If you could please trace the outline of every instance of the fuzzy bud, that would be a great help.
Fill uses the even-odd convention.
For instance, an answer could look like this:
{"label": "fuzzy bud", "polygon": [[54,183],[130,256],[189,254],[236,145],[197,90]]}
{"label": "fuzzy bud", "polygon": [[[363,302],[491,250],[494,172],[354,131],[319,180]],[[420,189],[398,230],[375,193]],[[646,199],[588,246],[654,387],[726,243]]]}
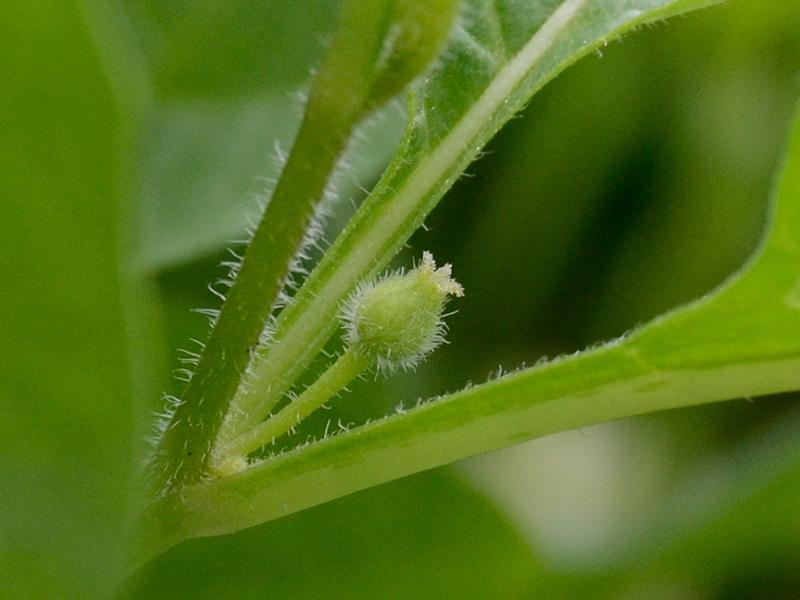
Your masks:
{"label": "fuzzy bud", "polygon": [[348,302],[343,316],[347,329],[347,341],[352,348],[370,360],[380,370],[390,372],[399,369],[407,369],[415,366],[444,340],[445,326],[443,320],[443,310],[449,296],[463,296],[463,288],[451,277],[451,266],[447,264],[437,269],[432,255],[425,251],[421,263],[410,272],[392,274],[374,283],[362,285]]}

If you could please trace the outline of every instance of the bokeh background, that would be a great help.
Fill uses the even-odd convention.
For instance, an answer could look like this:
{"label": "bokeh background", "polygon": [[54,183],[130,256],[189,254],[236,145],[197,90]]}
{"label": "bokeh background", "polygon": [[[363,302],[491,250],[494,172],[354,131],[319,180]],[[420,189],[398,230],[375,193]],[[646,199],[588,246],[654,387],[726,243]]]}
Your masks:
{"label": "bokeh background", "polygon": [[[425,249],[452,264],[468,295],[454,305],[448,344],[414,373],[359,384],[305,424],[294,442],[323,430],[328,423],[356,424],[449,390],[621,335],[651,318],[708,292],[741,266],[757,246],[769,215],[770,188],[800,91],[800,8],[795,0],[738,0],[630,34],[577,64],[548,86],[502,131],[437,208],[397,262],[406,266]],[[128,583],[127,595],[139,598],[660,598],[671,599],[796,598],[800,593],[800,457],[800,402],[795,394],[669,412],[558,434],[379,487],[234,535],[185,543],[157,560]],[[217,306],[206,285],[224,274],[219,265],[270,186],[302,112],[299,98],[330,31],[338,3],[330,0],[195,1],[129,0],[116,4],[86,4],[69,26],[89,38],[120,92],[125,138],[115,180],[105,183],[129,199],[122,220],[129,239],[125,255],[151,282],[148,309],[159,314],[163,333],[148,336],[162,391],[176,392],[177,350],[206,335],[208,323],[190,309]],[[381,172],[403,127],[403,110],[398,102],[367,124],[338,178],[339,202],[327,234],[331,238]],[[149,389],[139,414],[158,409],[158,394]],[[86,160],[103,160],[103,148],[90,144]],[[73,54],[62,68],[79,63]]]}

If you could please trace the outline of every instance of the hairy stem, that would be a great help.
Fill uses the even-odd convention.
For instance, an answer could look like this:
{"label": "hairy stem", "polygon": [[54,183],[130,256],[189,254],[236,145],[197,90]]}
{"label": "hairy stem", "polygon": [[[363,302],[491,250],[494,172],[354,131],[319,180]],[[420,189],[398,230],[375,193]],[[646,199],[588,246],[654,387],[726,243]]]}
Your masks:
{"label": "hairy stem", "polygon": [[375,62],[380,55],[393,5],[392,0],[381,0],[364,4],[356,0],[347,0],[342,10],[336,36],[311,89],[308,105],[289,159],[246,253],[191,380],[162,439],[158,460],[160,484],[167,489],[198,481],[204,476],[214,440],[258,344],[301,245],[336,164],[348,141],[353,128],[372,106],[369,96],[375,77]]}
{"label": "hairy stem", "polygon": [[271,444],[278,438],[287,433],[309,415],[321,407],[369,367],[370,360],[352,348],[349,348],[310,386],[281,410],[253,429],[229,443],[219,448],[219,456],[215,457],[216,464],[212,464],[212,469],[219,468],[233,457],[244,457],[264,446]]}

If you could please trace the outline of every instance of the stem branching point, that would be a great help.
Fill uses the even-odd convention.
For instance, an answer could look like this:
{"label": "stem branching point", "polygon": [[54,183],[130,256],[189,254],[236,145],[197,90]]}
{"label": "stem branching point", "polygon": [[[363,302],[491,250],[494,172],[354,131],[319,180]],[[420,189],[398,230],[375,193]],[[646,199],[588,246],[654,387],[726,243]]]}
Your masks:
{"label": "stem branching point", "polygon": [[[418,266],[407,273],[401,271],[361,285],[347,302],[341,316],[346,332],[347,349],[317,380],[275,414],[246,432],[228,440],[222,435],[217,439],[210,463],[210,469],[214,475],[224,476],[243,470],[247,465],[247,455],[287,434],[304,419],[325,404],[355,378],[371,368],[386,374],[414,367],[444,341],[446,327],[443,318],[444,307],[450,296],[463,297],[463,287],[453,279],[451,266],[446,264],[438,269],[431,253],[425,252]],[[251,383],[255,390],[270,383],[256,381]]]}

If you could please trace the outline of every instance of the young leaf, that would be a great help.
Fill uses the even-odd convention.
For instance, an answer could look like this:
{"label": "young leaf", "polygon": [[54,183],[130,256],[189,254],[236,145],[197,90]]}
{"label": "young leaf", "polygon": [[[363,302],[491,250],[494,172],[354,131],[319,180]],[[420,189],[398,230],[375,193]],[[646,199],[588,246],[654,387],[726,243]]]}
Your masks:
{"label": "young leaf", "polygon": [[[272,383],[267,393],[259,389],[257,395],[240,386],[230,414],[237,416],[228,431],[231,438],[256,425],[321,348],[336,326],[334,317],[342,301],[360,279],[384,265],[498,128],[519,110],[528,97],[563,68],[604,41],[644,22],[676,10],[677,3],[666,0],[625,0],[609,3],[598,0],[566,0],[561,3],[536,3],[522,7],[516,3],[473,0],[465,4],[462,21],[435,73],[423,82],[411,107],[411,122],[399,154],[374,192],[289,306],[280,314],[273,339],[253,368],[258,379]],[[226,368],[226,373],[212,372],[210,365],[231,365],[236,354],[207,352],[191,385],[198,390],[197,381],[209,381],[219,394],[201,406],[204,396],[192,395],[192,386],[174,422],[186,421],[168,432],[172,466],[182,464],[187,477],[168,475],[174,481],[196,481],[202,472],[211,440],[221,418],[220,401],[223,405],[246,361],[242,356],[238,366]],[[221,324],[228,308],[242,305],[229,299],[209,346],[225,333],[224,344],[241,346],[242,338]],[[241,302],[253,302],[251,289]],[[241,272],[237,288],[246,290]],[[291,159],[283,178],[291,174]]]}
{"label": "young leaf", "polygon": [[658,319],[629,336],[594,349],[449,395],[408,411],[271,459],[237,475],[184,489],[181,498],[165,501],[159,509],[180,523],[170,534],[176,537],[221,534],[269,520],[398,477],[545,434],[632,415],[741,397],[783,392],[800,388],[800,292],[800,119],[798,115],[783,175],[776,190],[776,211],[765,244],[746,268],[713,294]]}
{"label": "young leaf", "polygon": [[233,402],[241,419],[238,425],[240,434],[263,419],[318,353],[336,328],[335,316],[342,302],[361,279],[375,274],[387,264],[497,130],[524,106],[532,94],[568,65],[596,47],[642,23],[708,2],[676,2],[668,0],[573,0],[520,3],[509,0],[471,0],[465,3],[459,24],[446,51],[433,73],[418,85],[415,98],[409,105],[410,120],[403,144],[378,185],[295,297],[294,303],[279,315],[273,335],[274,342],[260,351],[260,360],[253,362],[257,380],[271,382],[269,390],[240,388]]}

